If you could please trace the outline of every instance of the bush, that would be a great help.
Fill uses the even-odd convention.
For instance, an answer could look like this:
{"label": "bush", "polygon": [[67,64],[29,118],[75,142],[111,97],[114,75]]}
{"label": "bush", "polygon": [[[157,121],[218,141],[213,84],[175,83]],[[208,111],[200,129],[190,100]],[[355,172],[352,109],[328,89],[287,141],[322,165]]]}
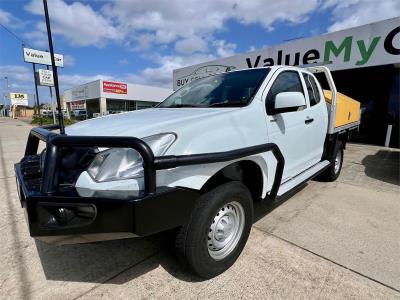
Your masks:
{"label": "bush", "polygon": [[[42,125],[49,125],[53,124],[53,118],[51,117],[43,116],[41,117],[42,121]],[[38,125],[40,125],[40,117],[36,116],[33,116],[33,118],[31,124]],[[74,120],[64,119],[64,125],[66,126],[71,125],[77,122],[78,121]],[[56,121],[58,121],[57,119]]]}

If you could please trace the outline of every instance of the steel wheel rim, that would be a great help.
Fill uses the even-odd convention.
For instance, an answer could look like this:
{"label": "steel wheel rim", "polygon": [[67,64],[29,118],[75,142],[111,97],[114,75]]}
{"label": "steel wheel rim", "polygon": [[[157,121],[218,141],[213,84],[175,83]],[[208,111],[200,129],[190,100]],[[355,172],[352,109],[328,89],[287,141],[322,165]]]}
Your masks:
{"label": "steel wheel rim", "polygon": [[335,159],[335,163],[334,170],[335,174],[337,174],[339,172],[341,163],[341,158],[342,156],[341,151],[338,151]]}
{"label": "steel wheel rim", "polygon": [[209,229],[207,243],[208,252],[213,260],[221,260],[225,258],[235,249],[239,242],[243,232],[245,220],[244,210],[241,204],[235,201],[226,204],[218,211],[213,220]]}

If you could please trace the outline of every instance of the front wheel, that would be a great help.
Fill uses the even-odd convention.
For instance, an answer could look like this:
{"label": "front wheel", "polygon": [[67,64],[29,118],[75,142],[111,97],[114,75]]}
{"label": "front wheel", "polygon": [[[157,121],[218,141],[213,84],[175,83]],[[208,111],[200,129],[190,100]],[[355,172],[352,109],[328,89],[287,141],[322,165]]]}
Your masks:
{"label": "front wheel", "polygon": [[337,141],[335,145],[334,151],[331,157],[329,158],[330,164],[329,168],[326,169],[318,178],[324,181],[326,181],[331,182],[336,180],[339,176],[342,168],[344,151],[343,150],[343,144],[339,141]]}
{"label": "front wheel", "polygon": [[229,182],[217,187],[201,196],[193,212],[190,220],[187,225],[183,226],[176,239],[176,249],[178,253],[195,273],[204,278],[211,278],[227,270],[238,258],[246,243],[251,229],[253,216],[253,206],[251,194],[247,188],[240,182]]}

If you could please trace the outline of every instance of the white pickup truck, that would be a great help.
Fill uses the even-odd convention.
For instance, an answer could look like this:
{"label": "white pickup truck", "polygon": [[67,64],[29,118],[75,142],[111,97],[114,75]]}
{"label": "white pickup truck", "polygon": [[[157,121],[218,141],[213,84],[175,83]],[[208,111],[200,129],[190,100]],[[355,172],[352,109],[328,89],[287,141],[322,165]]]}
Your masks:
{"label": "white pickup truck", "polygon": [[[335,127],[336,111],[336,89],[330,73],[326,67],[300,68],[284,66],[233,71],[199,79],[181,88],[156,107],[83,121],[66,128],[66,134],[55,133],[56,126],[33,128],[30,133],[24,158],[15,167],[21,203],[26,211],[31,237],[60,244],[86,242],[148,235],[171,229],[177,229],[176,242],[177,252],[194,272],[205,278],[213,277],[230,267],[239,256],[247,241],[253,221],[253,201],[276,202],[288,195],[306,181],[317,175],[324,180],[333,181],[339,176],[349,130],[358,127],[359,121]],[[322,73],[329,84],[332,96],[330,105],[325,102],[323,91],[315,76],[316,71]],[[45,141],[45,150],[38,154],[39,141]]]}

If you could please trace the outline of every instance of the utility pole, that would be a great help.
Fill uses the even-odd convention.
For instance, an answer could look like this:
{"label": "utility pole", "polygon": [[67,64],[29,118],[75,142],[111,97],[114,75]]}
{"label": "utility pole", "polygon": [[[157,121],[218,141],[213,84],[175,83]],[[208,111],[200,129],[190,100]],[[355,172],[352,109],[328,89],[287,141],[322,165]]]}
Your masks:
{"label": "utility pole", "polygon": [[[52,111],[53,119],[53,123],[56,124],[56,117],[54,105],[53,95],[52,91],[52,87],[50,85],[49,87],[51,102]],[[49,66],[47,65],[46,64],[46,69],[49,70]],[[53,79],[54,81],[54,78]]]}
{"label": "utility pole", "polygon": [[40,110],[40,104],[38,90],[37,83],[36,68],[36,64],[34,63],[32,63],[33,69],[34,80],[36,96],[36,104],[38,108],[38,112],[40,121],[40,125],[43,125],[42,118]]}
{"label": "utility pole", "polygon": [[61,134],[65,134],[64,122],[63,117],[61,106],[60,96],[59,92],[58,75],[57,66],[56,68],[55,61],[54,52],[52,39],[50,23],[48,11],[47,0],[43,0],[43,4],[44,8],[46,23],[48,38],[49,47],[52,65],[52,69],[54,78],[54,84],[55,90],[58,109],[58,119],[60,128],[60,132]]}

